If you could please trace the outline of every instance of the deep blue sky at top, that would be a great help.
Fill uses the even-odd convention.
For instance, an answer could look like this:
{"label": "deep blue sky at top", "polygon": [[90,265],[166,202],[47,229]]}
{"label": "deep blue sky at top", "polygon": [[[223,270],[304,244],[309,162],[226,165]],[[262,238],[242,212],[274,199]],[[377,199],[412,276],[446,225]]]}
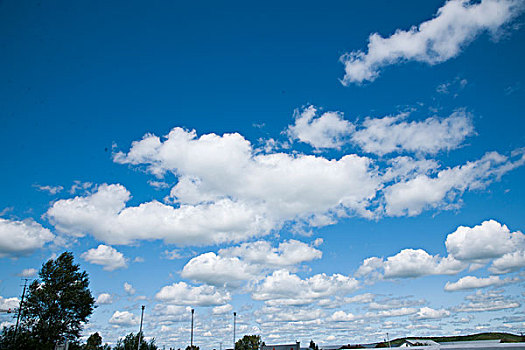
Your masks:
{"label": "deep blue sky at top", "polygon": [[[411,119],[423,119],[434,114],[428,107],[437,108],[439,117],[446,117],[456,108],[466,107],[474,116],[474,124],[478,135],[467,139],[468,147],[443,155],[450,166],[479,158],[487,151],[505,152],[525,145],[523,126],[523,69],[519,69],[523,56],[525,30],[517,29],[494,44],[486,34],[467,47],[458,57],[433,67],[413,62],[386,68],[379,79],[364,86],[342,86],[343,66],[337,61],[344,52],[366,48],[368,35],[376,31],[386,37],[398,28],[405,29],[429,19],[444,2],[440,1],[376,1],[373,5],[349,1],[226,2],[188,2],[92,1],[88,2],[2,1],[0,7],[0,147],[4,150],[0,208],[12,207],[10,214],[20,219],[30,216],[37,218],[48,209],[49,194],[35,191],[34,184],[67,186],[75,180],[124,184],[134,194],[130,205],[161,196],[145,185],[147,175],[111,162],[112,144],[124,149],[147,132],[164,135],[174,126],[195,128],[199,134],[210,133],[239,132],[255,144],[260,137],[280,138],[280,133],[291,122],[294,109],[310,103],[327,110],[340,110],[349,121],[368,116],[380,117],[418,106]],[[459,77],[469,80],[468,87],[456,98],[436,94],[436,86]],[[496,205],[465,224],[476,224],[500,210],[503,216],[505,198],[498,198]],[[523,177],[523,170],[519,169],[505,176],[502,186],[509,179]],[[523,188],[513,188],[511,195],[516,201],[523,193]],[[476,200],[468,207],[476,211]]]}

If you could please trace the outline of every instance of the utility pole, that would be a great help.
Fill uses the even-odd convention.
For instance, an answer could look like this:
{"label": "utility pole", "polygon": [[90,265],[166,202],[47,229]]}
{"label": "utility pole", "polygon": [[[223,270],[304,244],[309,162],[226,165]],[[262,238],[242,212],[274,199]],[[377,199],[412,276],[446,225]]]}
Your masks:
{"label": "utility pole", "polygon": [[190,344],[191,350],[193,350],[193,334],[194,318],[194,309],[191,309],[191,339]]}
{"label": "utility pole", "polygon": [[391,348],[391,344],[389,339],[389,335],[387,331],[386,336],[387,334],[387,339],[389,347],[390,348]]}
{"label": "utility pole", "polygon": [[143,304],[141,308],[142,309],[141,316],[140,328],[138,338],[138,343],[137,350],[140,350],[140,348],[142,332],[143,318],[145,306]]}
{"label": "utility pole", "polygon": [[23,291],[21,299],[19,306],[17,318],[14,335],[15,341],[16,341],[17,330],[18,328],[22,310],[23,306],[24,298],[28,280],[27,278],[23,279],[25,280],[23,288]]}
{"label": "utility pole", "polygon": [[233,312],[234,319],[233,330],[233,350],[235,350],[236,336],[236,316],[237,316],[236,312]]}

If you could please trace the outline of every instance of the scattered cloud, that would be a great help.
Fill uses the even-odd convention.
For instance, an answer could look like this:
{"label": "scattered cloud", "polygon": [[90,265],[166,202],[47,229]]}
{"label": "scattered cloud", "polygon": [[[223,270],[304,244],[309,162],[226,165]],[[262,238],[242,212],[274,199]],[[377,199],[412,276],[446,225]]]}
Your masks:
{"label": "scattered cloud", "polygon": [[83,259],[90,263],[104,266],[103,269],[107,271],[111,271],[122,268],[127,268],[127,260],[122,253],[111,247],[101,244],[95,249],[91,249],[81,255]]}
{"label": "scattered cloud", "polygon": [[517,280],[509,278],[504,279],[500,279],[499,276],[490,276],[486,278],[480,278],[473,276],[466,276],[461,278],[455,282],[447,282],[444,288],[445,291],[456,291],[472,289],[485,288],[487,287],[504,285],[505,284],[517,282]]}
{"label": "scattered cloud", "polygon": [[343,119],[342,113],[338,112],[326,112],[319,116],[317,115],[318,109],[311,105],[301,110],[296,110],[294,114],[295,124],[288,127],[287,134],[291,139],[295,139],[308,144],[317,149],[333,148],[338,149],[345,143],[349,136],[354,130],[354,126],[349,122]]}
{"label": "scattered cloud", "polygon": [[415,318],[419,320],[436,319],[442,319],[442,318],[450,316],[450,311],[443,309],[434,309],[427,307],[422,307],[418,312]]}
{"label": "scattered cloud", "polygon": [[52,195],[54,195],[62,191],[64,187],[60,186],[52,186],[46,185],[44,186],[36,184],[32,186],[36,188],[40,191],[47,192]]}
{"label": "scattered cloud", "polygon": [[130,283],[126,282],[123,285],[123,287],[125,291],[128,295],[134,295],[136,291]]}
{"label": "scattered cloud", "polygon": [[194,287],[189,285],[184,282],[179,282],[171,285],[162,287],[160,291],[155,296],[156,299],[173,305],[204,306],[217,306],[225,304],[231,300],[231,297],[229,292],[216,289],[215,287],[206,285]]}
{"label": "scattered cloud", "polygon": [[373,81],[377,78],[384,67],[408,61],[423,62],[432,65],[441,63],[459,55],[462,49],[483,32],[489,32],[494,36],[502,27],[513,19],[521,12],[523,2],[512,0],[483,0],[479,2],[472,2],[465,0],[449,0],[438,11],[435,17],[416,26],[411,27],[408,31],[397,29],[394,34],[387,38],[383,38],[377,33],[370,34],[367,52],[359,51],[354,51],[341,57],[341,60],[345,67],[345,75],[342,82],[345,86],[354,83],[359,84],[368,81]]}
{"label": "scattered cloud", "polygon": [[38,272],[38,270],[34,268],[29,268],[22,270],[18,275],[18,276],[28,278],[36,276],[36,275]]}
{"label": "scattered cloud", "polygon": [[501,310],[519,308],[521,304],[509,297],[502,295],[502,291],[493,291],[489,293],[478,291],[473,294],[466,297],[468,302],[460,305],[455,308],[454,311],[459,312],[476,312],[497,311]]}
{"label": "scattered cloud", "polygon": [[130,326],[137,325],[139,321],[139,318],[133,314],[127,311],[118,311],[117,309],[111,317],[108,322],[111,324],[118,326]]}
{"label": "scattered cloud", "polygon": [[111,294],[107,293],[102,293],[97,297],[96,302],[96,304],[100,305],[111,304],[113,303],[113,297]]}
{"label": "scattered cloud", "polygon": [[13,310],[18,308],[19,306],[19,299],[15,297],[9,298],[5,298],[1,296],[0,297],[0,309],[5,310],[9,310],[9,309]]}
{"label": "scattered cloud", "polygon": [[45,244],[54,241],[56,237],[48,229],[43,227],[38,223],[31,219],[20,221],[11,220],[0,218],[0,258],[9,256],[12,257],[31,254],[35,250],[43,248]]}
{"label": "scattered cloud", "polygon": [[366,118],[351,137],[351,141],[359,146],[366,152],[381,155],[396,152],[413,152],[419,154],[434,154],[444,150],[451,150],[460,146],[467,136],[471,136],[474,132],[471,115],[464,110],[457,110],[446,118],[431,117],[421,121],[406,122],[408,114],[404,113],[396,116],[389,116],[381,118]]}

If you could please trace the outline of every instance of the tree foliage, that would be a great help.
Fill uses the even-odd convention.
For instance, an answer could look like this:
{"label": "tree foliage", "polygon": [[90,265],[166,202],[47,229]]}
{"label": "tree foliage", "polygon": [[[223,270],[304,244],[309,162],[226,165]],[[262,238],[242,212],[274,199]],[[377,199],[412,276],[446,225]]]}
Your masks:
{"label": "tree foliage", "polygon": [[319,350],[319,348],[313,340],[311,340],[309,345],[309,349],[315,350]]}
{"label": "tree foliage", "polygon": [[116,346],[112,349],[117,350],[137,350],[139,340],[138,339],[140,334],[140,350],[156,350],[159,348],[155,344],[155,339],[151,339],[149,343],[145,341],[142,333],[138,332],[137,334],[131,333],[127,335],[122,340],[122,338],[118,340]]}
{"label": "tree foliage", "polygon": [[194,345],[190,345],[188,346],[187,346],[185,350],[198,350],[200,349],[199,346]]}
{"label": "tree foliage", "polygon": [[244,335],[243,338],[238,340],[235,344],[235,350],[259,350],[261,345],[261,337],[258,335]]}
{"label": "tree foliage", "polygon": [[79,337],[84,323],[93,312],[95,300],[89,289],[89,282],[87,273],[80,270],[79,265],[75,264],[72,252],[64,252],[55,260],[51,259],[44,263],[39,273],[40,279],[33,281],[29,287],[28,296],[24,306],[23,316],[25,325],[42,345],[55,343],[60,340],[65,339],[73,340]]}

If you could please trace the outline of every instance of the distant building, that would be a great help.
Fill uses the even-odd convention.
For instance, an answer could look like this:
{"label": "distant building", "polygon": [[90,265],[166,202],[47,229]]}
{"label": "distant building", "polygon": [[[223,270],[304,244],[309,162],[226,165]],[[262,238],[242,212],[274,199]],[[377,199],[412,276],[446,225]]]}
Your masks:
{"label": "distant building", "polygon": [[295,344],[291,344],[273,345],[263,345],[261,346],[261,350],[301,350],[300,346],[300,342],[296,342]]}

